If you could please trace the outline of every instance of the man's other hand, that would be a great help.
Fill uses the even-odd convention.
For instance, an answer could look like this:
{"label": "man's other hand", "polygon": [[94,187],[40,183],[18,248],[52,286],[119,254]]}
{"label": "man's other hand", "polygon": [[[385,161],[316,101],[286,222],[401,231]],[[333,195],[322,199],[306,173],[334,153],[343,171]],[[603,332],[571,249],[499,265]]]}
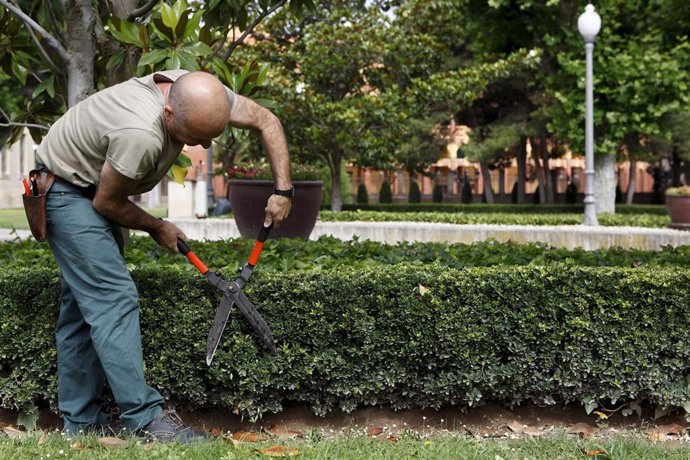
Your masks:
{"label": "man's other hand", "polygon": [[268,200],[265,210],[266,214],[266,218],[264,224],[266,226],[273,224],[273,228],[279,228],[283,220],[289,216],[292,204],[292,200],[291,198],[279,195],[271,195]]}

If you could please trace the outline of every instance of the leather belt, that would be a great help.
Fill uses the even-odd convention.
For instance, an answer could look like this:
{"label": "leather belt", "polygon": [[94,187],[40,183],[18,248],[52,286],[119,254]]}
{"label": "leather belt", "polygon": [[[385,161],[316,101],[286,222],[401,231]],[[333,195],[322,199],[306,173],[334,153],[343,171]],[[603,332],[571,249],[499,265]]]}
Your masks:
{"label": "leather belt", "polygon": [[58,176],[55,176],[55,182],[67,185],[74,189],[84,196],[92,200],[95,196],[96,192],[96,185],[90,185],[87,187],[83,187],[75,185],[68,181],[63,179]]}

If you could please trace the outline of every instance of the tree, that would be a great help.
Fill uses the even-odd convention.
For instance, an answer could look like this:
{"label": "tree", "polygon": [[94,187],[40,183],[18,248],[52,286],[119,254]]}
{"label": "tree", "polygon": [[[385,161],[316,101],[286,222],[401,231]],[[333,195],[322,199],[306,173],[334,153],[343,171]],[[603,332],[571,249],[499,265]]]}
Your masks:
{"label": "tree", "polygon": [[[214,72],[225,83],[241,94],[252,94],[265,77],[266,69],[254,65],[238,69],[226,63],[233,53],[265,18],[287,4],[287,0],[253,1],[237,0],[187,3],[183,0],[178,0],[171,4],[165,2],[126,0],[119,2],[93,2],[86,0],[66,2],[0,0],[5,8],[0,13],[0,77],[10,76],[31,89],[31,94],[20,108],[7,115],[15,132],[12,140],[16,140],[22,128],[28,126],[33,137],[38,143],[43,131],[68,108],[99,89],[130,77],[156,70],[182,68],[190,70],[202,69]],[[290,0],[289,7],[298,17],[305,8],[313,8],[312,0]]]}

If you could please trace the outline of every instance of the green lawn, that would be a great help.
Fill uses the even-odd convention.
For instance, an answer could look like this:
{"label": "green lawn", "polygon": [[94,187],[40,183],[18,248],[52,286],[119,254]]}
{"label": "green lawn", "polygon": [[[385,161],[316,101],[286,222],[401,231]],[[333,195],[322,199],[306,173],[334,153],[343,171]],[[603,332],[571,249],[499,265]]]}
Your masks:
{"label": "green lawn", "polygon": [[0,228],[4,228],[29,229],[28,224],[24,210],[25,209],[19,208],[13,209],[0,209]]}
{"label": "green lawn", "polygon": [[[487,459],[491,460],[528,459],[619,459],[623,460],[684,459],[690,458],[690,447],[671,447],[661,444],[654,444],[640,437],[593,440],[584,440],[561,433],[546,438],[496,439],[477,439],[465,437],[435,437],[421,440],[418,436],[404,436],[396,442],[359,436],[342,435],[326,439],[318,432],[312,432],[305,440],[275,441],[234,445],[228,440],[216,439],[200,445],[190,446],[157,444],[145,447],[132,440],[122,448],[102,447],[94,437],[69,441],[56,434],[45,435],[33,434],[22,440],[12,440],[5,437],[0,438],[0,459],[57,459],[66,458],[89,459],[239,459],[268,458],[259,450],[275,446],[282,446],[290,450],[293,455],[301,459],[396,459]],[[592,451],[599,450],[607,453],[595,455]]]}
{"label": "green lawn", "polygon": [[[25,213],[23,208],[13,208],[11,209],[0,209],[0,228],[29,229]],[[167,217],[167,206],[161,206],[153,208],[145,208],[146,211],[155,217]]]}

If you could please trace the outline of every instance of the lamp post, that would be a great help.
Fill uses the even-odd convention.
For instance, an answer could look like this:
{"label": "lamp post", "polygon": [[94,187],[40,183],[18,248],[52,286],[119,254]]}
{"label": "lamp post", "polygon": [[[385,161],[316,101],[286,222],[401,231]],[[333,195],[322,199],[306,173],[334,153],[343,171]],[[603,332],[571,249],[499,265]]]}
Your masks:
{"label": "lamp post", "polygon": [[595,39],[601,28],[601,17],[596,13],[593,5],[589,4],[585,7],[585,12],[578,17],[578,29],[583,38],[585,43],[586,61],[586,92],[585,139],[585,172],[586,180],[585,197],[584,201],[585,205],[583,224],[588,225],[597,226],[598,222],[596,213],[594,193],[594,177],[595,173],[594,169],[593,110],[593,52]]}

